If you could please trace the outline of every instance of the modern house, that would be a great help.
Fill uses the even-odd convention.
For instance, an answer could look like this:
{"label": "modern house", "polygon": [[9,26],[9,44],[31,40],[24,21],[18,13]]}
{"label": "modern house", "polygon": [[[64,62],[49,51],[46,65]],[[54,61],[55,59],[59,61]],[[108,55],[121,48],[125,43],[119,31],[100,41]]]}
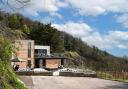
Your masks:
{"label": "modern house", "polygon": [[19,65],[20,68],[26,68],[28,67],[31,68],[29,67],[34,68],[47,68],[52,69],[57,68],[63,65],[64,63],[64,58],[60,57],[51,56],[50,53],[50,46],[35,45],[34,40],[16,40],[14,46],[15,44],[16,49],[17,49],[15,53],[15,56],[13,56],[13,60],[14,58],[18,58],[18,61],[15,61],[16,66],[17,65]]}

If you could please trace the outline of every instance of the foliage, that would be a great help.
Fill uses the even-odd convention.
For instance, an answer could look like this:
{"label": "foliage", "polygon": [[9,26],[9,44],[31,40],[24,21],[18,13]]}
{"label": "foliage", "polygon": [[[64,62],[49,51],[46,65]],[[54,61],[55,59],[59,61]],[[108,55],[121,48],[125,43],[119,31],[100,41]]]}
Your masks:
{"label": "foliage", "polygon": [[76,52],[68,51],[64,53],[64,56],[71,58],[74,57],[80,57],[80,55]]}
{"label": "foliage", "polygon": [[18,16],[15,14],[13,14],[8,17],[9,27],[15,29],[19,28],[20,24],[20,20]]}
{"label": "foliage", "polygon": [[30,32],[30,29],[29,28],[25,23],[22,27],[22,31],[27,34],[31,33]]}
{"label": "foliage", "polygon": [[10,42],[1,35],[0,36],[0,60],[5,61],[7,60],[8,62],[10,58],[12,53],[12,46]]}
{"label": "foliage", "polygon": [[4,20],[3,19],[3,18],[0,14],[0,21]]}
{"label": "foliage", "polygon": [[51,47],[51,51],[54,52],[60,52],[64,51],[63,42],[62,44],[62,39],[59,32],[54,28],[50,26],[52,25],[48,24],[46,25],[40,25],[37,30],[36,28],[32,30],[30,34],[30,38],[33,40],[35,40],[36,44],[45,45],[50,45]]}
{"label": "foliage", "polygon": [[91,47],[89,46],[85,43],[80,40],[81,39],[75,38],[65,33],[63,33],[64,39],[64,46],[66,51],[74,51],[76,52],[83,57],[84,57],[85,66],[89,68],[91,68],[95,70],[101,70],[105,69],[110,70],[117,70],[119,71],[124,70],[128,71],[128,60],[125,59],[127,58],[122,58],[116,57],[110,54],[105,51],[103,51],[94,46]]}
{"label": "foliage", "polygon": [[27,89],[24,84],[21,83],[15,74],[10,67],[10,66],[9,62],[1,61],[0,62],[0,86],[2,86],[2,89]]}
{"label": "foliage", "polygon": [[10,66],[10,60],[12,53],[13,49],[12,51],[12,47],[11,42],[1,35],[0,36],[0,87],[2,87],[2,89],[27,89],[25,86],[25,85],[18,81],[17,77],[16,76],[12,70]]}

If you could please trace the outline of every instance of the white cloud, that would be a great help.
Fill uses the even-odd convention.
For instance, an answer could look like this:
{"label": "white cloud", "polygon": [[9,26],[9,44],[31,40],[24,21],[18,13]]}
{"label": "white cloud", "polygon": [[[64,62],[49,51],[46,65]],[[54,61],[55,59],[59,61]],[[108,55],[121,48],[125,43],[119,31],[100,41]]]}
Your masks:
{"label": "white cloud", "polygon": [[[49,12],[50,16],[54,17],[55,16],[59,17],[60,19],[63,18],[61,14],[58,11],[62,8],[70,8],[72,7],[75,11],[76,9],[76,13],[80,14],[78,15],[87,16],[94,16],[103,15],[109,13],[113,13],[117,14],[118,13],[122,13],[123,15],[118,17],[117,20],[119,23],[124,24],[122,25],[128,28],[128,0],[31,0],[30,5],[29,5],[20,11],[22,12],[20,13],[30,14],[28,15],[38,16],[40,12]],[[13,1],[15,0],[10,0]]]}
{"label": "white cloud", "polygon": [[[118,22],[122,24],[126,27],[128,28],[128,19],[127,21],[128,14],[127,16],[128,12],[128,0],[31,0],[31,2],[23,9],[17,11],[19,12],[26,15],[26,14],[32,16],[38,16],[40,12],[47,12],[49,13],[51,17],[56,16],[60,18],[63,18],[61,14],[58,11],[62,8],[70,8],[72,7],[75,11],[76,9],[76,13],[83,16],[94,16],[103,15],[109,13],[113,13],[117,14],[118,13],[122,13],[123,15],[118,17],[117,20]],[[11,5],[15,7],[21,7],[21,5],[20,4],[15,1],[17,0],[8,0]]]}
{"label": "white cloud", "polygon": [[116,16],[117,21],[123,25],[124,27],[128,28],[128,13],[126,14],[124,14],[120,16]]}
{"label": "white cloud", "polygon": [[55,16],[61,19],[64,17],[60,14],[55,12],[56,13],[52,13],[49,15],[54,16]]}
{"label": "white cloud", "polygon": [[[119,13],[123,12],[121,13],[126,12],[124,13],[128,12],[128,0],[30,0],[30,2],[28,6],[24,8],[26,9],[25,10],[27,9],[36,13],[44,11],[52,12],[56,12],[61,8],[67,8],[71,7],[77,9],[81,15],[89,15],[94,16],[102,14],[109,12]],[[17,7],[21,6],[20,5],[20,4],[15,1],[17,0],[8,0],[11,5]]]}
{"label": "white cloud", "polygon": [[58,28],[58,30],[66,32],[76,37],[82,38],[83,37],[92,31],[92,29],[90,28],[91,27],[86,24],[81,22],[77,23],[73,22],[68,22],[65,24],[53,24],[54,27]]}
{"label": "white cloud", "polygon": [[126,0],[65,0],[70,4],[71,4],[73,8],[76,8],[79,12],[79,14],[87,16],[87,15],[91,16],[89,15],[93,16],[96,16],[102,14],[109,13],[107,12],[119,13],[128,12],[128,1]]}
{"label": "white cloud", "polygon": [[76,8],[80,15],[87,15],[85,16],[90,15],[95,16],[105,12],[105,9],[101,7],[99,2],[101,1],[99,0],[98,1],[97,3],[97,0],[93,1],[95,0],[67,0],[68,3],[71,4],[73,8]]}
{"label": "white cloud", "polygon": [[[37,13],[45,11],[51,13],[57,13],[57,11],[58,11],[62,8],[69,8],[71,7],[75,9],[79,12],[80,15],[84,15],[87,16],[87,15],[91,16],[95,16],[103,14],[110,12],[117,13],[128,13],[128,0],[31,0],[31,1],[28,6],[26,6],[24,10],[28,11],[28,13]],[[9,2],[12,6],[17,6],[15,7],[21,6],[15,1],[17,0],[8,0]]]}
{"label": "white cloud", "polygon": [[[30,0],[30,2],[25,5],[25,7],[21,9],[15,9],[16,12],[19,12],[26,15],[27,14],[31,16],[38,16],[40,12],[46,12],[50,13],[51,16],[57,16],[61,17],[62,16],[58,13],[56,12],[61,8],[69,6],[68,5],[68,3],[63,2],[65,1],[59,0]],[[23,6],[23,5],[18,2],[15,0],[8,0],[8,2],[10,6],[10,7],[14,8],[19,8]],[[9,7],[6,7],[6,9],[9,8]]]}
{"label": "white cloud", "polygon": [[94,45],[100,48],[101,49],[107,49],[118,48],[125,49],[123,48],[128,49],[128,32],[114,31],[108,31],[110,32],[106,35],[101,35],[100,33],[96,32],[95,31],[92,35],[91,33],[90,36],[86,36],[83,40],[83,41],[87,42],[91,45]]}
{"label": "white cloud", "polygon": [[100,33],[93,30],[93,28],[92,28],[88,25],[85,23],[80,22],[82,23],[68,22],[64,24],[53,24],[54,27],[58,28],[58,30],[62,31],[67,32],[67,33],[79,38],[80,38],[85,42],[89,44],[90,46],[94,45],[101,49],[111,49],[115,48],[128,49],[128,32],[116,31],[109,31],[109,33],[105,35],[100,34]]}
{"label": "white cloud", "polygon": [[120,15],[116,18],[119,23],[123,24],[124,27],[128,28],[128,0],[66,0],[72,7],[76,9],[79,14],[79,15],[86,16],[94,16],[103,15],[109,13],[113,13],[117,14],[119,13],[124,14],[120,16]]}
{"label": "white cloud", "polygon": [[100,35],[101,38],[103,38],[102,43],[101,42],[98,44],[96,45],[98,46],[100,44],[102,45],[99,47],[104,48],[128,48],[127,46],[128,42],[127,44],[128,38],[127,34],[128,36],[128,32],[114,31],[108,31],[110,32],[106,35]]}
{"label": "white cloud", "polygon": [[31,0],[30,5],[29,5],[22,10],[21,13],[24,11],[26,11],[27,14],[38,16],[40,12],[48,12],[52,13],[58,11],[59,7],[56,6],[56,0]]}

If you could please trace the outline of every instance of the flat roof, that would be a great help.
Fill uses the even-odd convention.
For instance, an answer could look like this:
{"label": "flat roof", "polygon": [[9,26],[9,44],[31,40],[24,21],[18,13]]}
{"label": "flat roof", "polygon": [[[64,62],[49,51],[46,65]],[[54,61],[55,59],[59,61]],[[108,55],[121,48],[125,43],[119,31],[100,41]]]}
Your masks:
{"label": "flat roof", "polygon": [[[44,58],[39,58],[40,59],[67,59],[63,57],[42,57]],[[37,58],[37,59],[38,59],[38,58]]]}
{"label": "flat roof", "polygon": [[50,49],[50,46],[45,46],[39,45],[35,45],[35,49]]}

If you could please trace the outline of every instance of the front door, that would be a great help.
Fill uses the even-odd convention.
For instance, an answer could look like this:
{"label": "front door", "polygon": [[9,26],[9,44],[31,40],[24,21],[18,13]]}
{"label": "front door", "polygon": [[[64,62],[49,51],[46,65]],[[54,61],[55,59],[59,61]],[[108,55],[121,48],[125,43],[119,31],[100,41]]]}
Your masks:
{"label": "front door", "polygon": [[38,68],[39,68],[40,60],[41,59],[35,59],[35,67]]}

